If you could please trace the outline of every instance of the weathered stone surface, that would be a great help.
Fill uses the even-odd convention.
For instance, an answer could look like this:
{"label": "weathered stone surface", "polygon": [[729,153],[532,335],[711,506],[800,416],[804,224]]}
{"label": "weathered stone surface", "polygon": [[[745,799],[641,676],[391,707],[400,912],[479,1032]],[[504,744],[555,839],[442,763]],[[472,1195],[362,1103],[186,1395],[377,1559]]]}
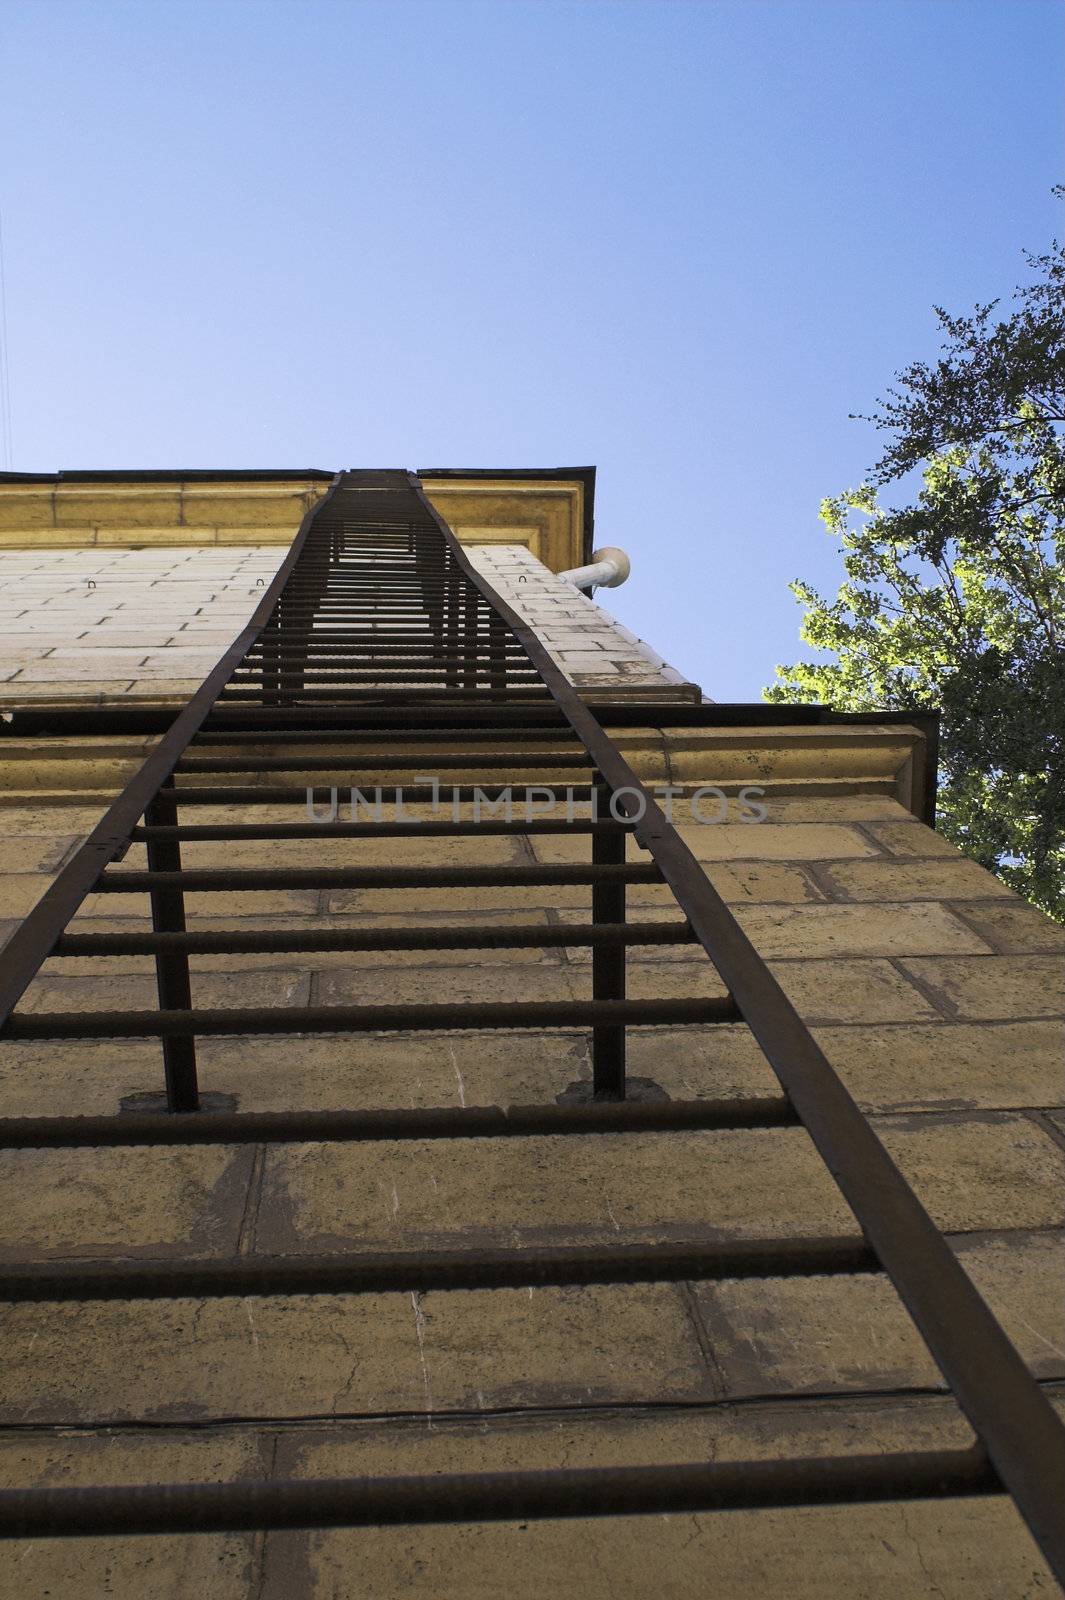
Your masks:
{"label": "weathered stone surface", "polygon": [[[257,919],[275,916],[316,915],[322,907],[322,892],[315,889],[249,890],[238,895],[230,891],[212,892],[191,891],[185,895],[186,914],[189,921],[202,918],[225,919],[229,922],[243,917]],[[108,892],[88,895],[82,904],[81,915],[92,918],[136,917],[145,915],[147,896],[142,893]]]}
{"label": "weathered stone surface", "polygon": [[822,868],[822,880],[839,898],[875,902],[943,901],[981,899],[997,896],[1012,899],[1010,889],[991,873],[973,861],[963,858],[954,860],[932,857],[913,862],[888,860],[843,864],[832,863]]}
{"label": "weathered stone surface", "polygon": [[961,909],[962,916],[994,949],[1003,953],[1046,952],[1065,949],[1065,927],[1053,921],[1035,907],[1012,897],[1008,899],[967,903]]}
{"label": "weathered stone surface", "polygon": [[578,985],[571,969],[565,963],[511,966],[504,964],[443,964],[439,966],[362,968],[354,972],[324,971],[318,977],[318,1001],[322,1004],[445,1004],[512,1003],[567,1000],[578,997]]}
{"label": "weathered stone surface", "polygon": [[[280,869],[291,868],[458,866],[519,865],[530,861],[520,838],[486,835],[483,839],[428,837],[422,839],[366,838],[355,840],[320,838],[272,841],[269,846],[270,866]],[[215,869],[263,867],[263,843],[225,842],[195,842],[182,846],[183,865],[192,868]],[[584,859],[590,860],[589,846],[586,838]],[[132,851],[126,864],[134,865]]]}
{"label": "weathered stone surface", "polygon": [[877,848],[855,827],[825,823],[798,823],[779,825],[767,821],[763,823],[708,825],[678,822],[678,831],[700,861],[747,859],[771,861],[811,861],[871,857],[878,854]]}
{"label": "weathered stone surface", "polygon": [[[249,1534],[61,1539],[0,1542],[0,1593],[23,1600],[91,1600],[106,1596],[121,1600],[182,1600],[197,1594],[213,1600],[250,1600],[257,1577],[256,1536]],[[207,1434],[174,1430],[163,1435],[100,1433],[78,1434],[29,1433],[0,1435],[0,1480],[4,1488],[80,1486],[178,1482],[229,1482],[268,1473],[271,1443],[246,1432]]]}
{"label": "weathered stone surface", "polygon": [[33,872],[54,873],[79,840],[77,835],[66,834],[53,837],[46,836],[18,835],[11,837],[0,836],[0,878],[7,880],[10,874],[25,874]]}
{"label": "weathered stone surface", "polygon": [[1065,1025],[1058,1021],[1017,1021],[992,1024],[950,1023],[888,1025],[877,1027],[817,1028],[817,1041],[861,1105],[867,1109],[936,1110],[1050,1105],[1065,1102]]}
{"label": "weathered stone surface", "polygon": [[[825,894],[802,867],[783,862],[750,860],[734,864],[716,861],[705,864],[705,870],[713,885],[727,902],[741,904],[746,902],[799,903],[824,900]],[[542,835],[529,837],[529,844],[536,859],[551,863],[584,862],[590,860],[587,839]],[[635,861],[648,861],[650,856],[638,848],[631,835],[627,841],[627,859]],[[646,886],[634,886],[629,891],[630,897],[645,890]]]}
{"label": "weathered stone surface", "polygon": [[[913,814],[894,797],[884,794],[855,792],[851,793],[842,792],[823,796],[767,796],[762,802],[767,808],[767,820],[771,822],[819,822],[842,823],[858,822],[870,825],[865,829],[879,838],[880,823],[913,825]],[[739,811],[739,801],[733,803]]]}
{"label": "weathered stone surface", "polygon": [[29,804],[0,805],[0,836],[6,841],[43,837],[55,842],[87,834],[98,822],[102,813],[102,807],[82,804]]}
{"label": "weathered stone surface", "polygon": [[924,1114],[876,1118],[874,1125],[878,1134],[940,1227],[952,1233],[993,1228],[1060,1227],[1065,1224],[1065,1152],[1034,1122],[1022,1114],[989,1111],[975,1114],[958,1113],[935,1116]]}
{"label": "weathered stone surface", "polygon": [[[590,1070],[587,1039],[574,1032],[490,1033],[297,1037],[207,1038],[197,1045],[202,1087],[236,1097],[240,1110],[255,1110],[540,1103],[550,1101]],[[153,1040],[89,1041],[0,1045],[0,1112],[12,1115],[49,1114],[59,1106],[73,1114],[117,1111],[123,1096],[160,1090],[163,1081],[160,1045]],[[692,1071],[701,1071],[700,1058],[672,1051],[670,1059],[690,1061]],[[717,1072],[707,1080],[716,1094],[723,1077]],[[633,1052],[641,1050],[639,1031],[633,1035]],[[739,1066],[729,1080],[740,1090]]]}
{"label": "weathered stone surface", "polygon": [[780,961],[771,963],[774,974],[806,1022],[878,1022],[927,1020],[937,1015],[935,1007],[887,960],[838,958],[830,960]]}
{"label": "weathered stone surface", "polygon": [[422,1296],[336,1296],[41,1305],[15,1304],[0,1309],[0,1335],[9,1354],[0,1381],[0,1423],[96,1424],[107,1421],[197,1421],[228,1417],[275,1418],[602,1403],[695,1401],[710,1397],[713,1388],[683,1298],[670,1284],[623,1287],[456,1292]]}
{"label": "weathered stone surface", "polygon": [[896,820],[863,820],[865,832],[892,855],[919,857],[945,856],[959,861],[965,859],[957,848],[942,835],[902,812],[901,807]]}
{"label": "weathered stone surface", "polygon": [[941,904],[896,902],[886,906],[832,905],[782,907],[736,906],[737,918],[760,954],[767,958],[845,956],[888,956],[933,953],[985,953],[990,946]]}
{"label": "weathered stone surface", "polygon": [[236,1252],[254,1164],[253,1147],[181,1146],[7,1151],[0,1167],[0,1210],[6,1219],[0,1257],[9,1260],[110,1256],[155,1258],[229,1256]]}
{"label": "weathered stone surface", "polygon": [[20,919],[26,916],[48,888],[50,878],[45,872],[12,873],[0,878],[0,916],[6,919]]}
{"label": "weathered stone surface", "polygon": [[0,1314],[0,1326],[9,1356],[0,1383],[0,1421],[93,1424],[110,1421],[201,1421],[211,1416],[283,1417],[349,1411],[403,1410],[424,1403],[417,1340],[409,1298],[391,1297],[190,1300],[6,1306]]}
{"label": "weathered stone surface", "polygon": [[[886,1276],[874,1275],[736,1281],[698,1285],[695,1293],[728,1397],[808,1392],[813,1393],[941,1387],[944,1380]],[[955,1241],[962,1263],[1027,1361],[1042,1378],[1065,1375],[1065,1296],[1047,1293],[1048,1283],[1061,1280],[1062,1235],[1010,1231]]]}
{"label": "weathered stone surface", "polygon": [[[55,974],[39,975],[27,990],[19,1008],[28,1013],[91,1010],[156,1009],[159,1001],[154,977],[146,974],[90,977]],[[193,977],[192,1004],[204,1007],[266,1007],[308,1004],[309,977],[294,971],[272,970],[258,973],[199,973]]]}
{"label": "weathered stone surface", "polygon": [[[822,1600],[829,1594],[852,1600],[1007,1600],[1051,1592],[1052,1582],[1020,1519],[1006,1501],[991,1499],[708,1515],[275,1535],[268,1539],[262,1600],[398,1600],[399,1595],[494,1595],[505,1588],[532,1600],[598,1600],[661,1594],[667,1600],[746,1600],[787,1594],[801,1600]],[[970,1435],[949,1400],[927,1398],[754,1405],[709,1410],[494,1418],[488,1430],[469,1420],[361,1425],[286,1435],[280,1443],[276,1470],[300,1477],[381,1472],[500,1471],[561,1466],[658,1464],[965,1445]]]}
{"label": "weathered stone surface", "polygon": [[648,1240],[754,1236],[771,1237],[854,1231],[851,1215],[803,1129],[765,1129],[569,1138],[539,1138],[464,1140],[460,1159],[439,1142],[351,1145],[276,1146],[268,1150],[254,1248],[268,1253],[341,1248],[460,1247],[482,1236],[499,1246],[518,1241],[615,1243],[619,1235]]}
{"label": "weathered stone surface", "polygon": [[1059,954],[1049,955],[1012,955],[976,957],[908,959],[900,963],[903,969],[934,991],[946,1012],[965,1018],[999,1018],[1053,1016],[1065,1015],[1065,962]]}

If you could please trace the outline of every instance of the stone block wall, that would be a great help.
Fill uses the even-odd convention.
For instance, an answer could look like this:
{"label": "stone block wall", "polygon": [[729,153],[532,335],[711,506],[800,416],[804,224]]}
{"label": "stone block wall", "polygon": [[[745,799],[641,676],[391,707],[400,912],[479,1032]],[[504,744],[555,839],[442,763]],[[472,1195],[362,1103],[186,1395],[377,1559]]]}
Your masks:
{"label": "stone block wall", "polygon": [[472,545],[467,551],[472,563],[521,617],[531,625],[565,675],[589,698],[610,702],[630,700],[701,701],[702,691],[599,605],[549,569],[521,545]]}
{"label": "stone block wall", "polygon": [[[0,1483],[147,1482],[772,1457],[962,1444],[969,1435],[909,1319],[882,1278],[852,1277],[436,1294],[0,1307]],[[642,781],[672,788],[681,832],[1054,1400],[1065,1396],[1065,1085],[1065,933],[920,822],[925,750],[919,730],[897,724],[684,729],[653,708],[700,691],[521,548],[497,541],[474,557],[589,698],[647,699],[647,725],[616,736]],[[243,1257],[288,1252],[846,1233],[857,1227],[801,1128],[570,1139],[7,1152],[0,1161],[4,1259]],[[381,1600],[514,1594],[538,1600],[668,1599],[1008,1600],[1053,1593],[1053,1583],[1015,1513],[1000,1499],[573,1523],[0,1544],[0,1594],[169,1600]],[[106,550],[93,546],[5,554],[0,573],[9,577],[0,703],[184,699],[231,641],[284,548]],[[550,1102],[590,1076],[589,1038],[580,1031],[203,1039],[202,1086],[248,1110]],[[586,998],[591,992],[587,949],[194,957],[195,1004],[260,1005]],[[0,745],[0,948],[150,749],[149,737],[8,740]],[[588,890],[548,886],[515,890],[291,890],[188,897],[190,927],[377,928],[456,921],[564,927],[588,917]],[[114,1113],[161,1088],[160,1048],[151,1041],[0,1044],[0,1115]],[[629,1070],[674,1098],[772,1094],[776,1082],[746,1028],[632,1029]],[[523,863],[588,859],[589,838],[486,836],[465,839],[280,841],[270,848],[276,865]],[[25,998],[31,1011],[155,1005],[150,959],[50,959]],[[629,995],[666,998],[723,992],[707,958],[686,946],[634,948],[628,959]],[[148,927],[144,896],[93,894],[72,929],[98,933]],[[260,849],[230,842],[185,846],[187,866],[250,865]],[[655,921],[679,916],[664,885],[632,886],[629,915]],[[198,807],[198,822],[292,820],[287,807]],[[711,784],[732,797],[717,821],[693,821],[692,792]],[[746,822],[734,796],[749,784],[762,788],[766,819]],[[342,766],[320,783],[355,780]]]}
{"label": "stone block wall", "polygon": [[[910,1321],[883,1279],[866,1277],[371,1297],[7,1307],[0,1314],[7,1364],[0,1400],[0,1481],[157,1481],[172,1477],[452,1470],[804,1454],[963,1442],[967,1433]],[[784,793],[784,764],[762,822],[693,823],[675,803],[683,833],[1025,1356],[1054,1395],[1065,1392],[1065,1320],[1060,1285],[1065,1223],[1065,967],[1062,931],[950,847],[889,792]],[[8,1154],[0,1167],[7,1258],[204,1255],[604,1241],[847,1232],[856,1226],[802,1129],[562,1139]],[[522,1596],[694,1595],[960,1599],[1051,1593],[1050,1578],[1013,1511],[999,1500],[561,1524],[2,1546],[0,1591],[66,1593],[96,1578],[118,1595],[266,1597],[495,1593],[501,1571]],[[202,1041],[202,1084],[246,1109],[551,1101],[590,1073],[588,1038],[567,1032]],[[566,998],[591,993],[586,950],[197,958],[193,999],[205,1005]],[[0,1046],[0,1114],[113,1111],[160,1087],[157,1045],[89,1043]],[[190,926],[367,927],[454,920],[455,898],[440,891],[279,891],[238,896],[191,895]],[[771,1094],[775,1080],[744,1027],[632,1030],[629,1069],[675,1097]],[[441,863],[585,859],[586,838],[283,842],[272,850],[278,864]],[[21,914],[27,878],[46,883],[99,810],[22,801],[0,808],[3,912]],[[33,1010],[154,1004],[150,962],[51,960],[26,999]],[[586,889],[468,889],[462,910],[483,922],[564,924],[587,917]],[[629,994],[662,997],[722,992],[707,959],[680,945],[631,952]],[[146,925],[143,896],[93,896],[76,922],[86,932]],[[624,735],[645,779],[663,780],[665,736],[651,728]],[[722,745],[692,745],[685,791],[723,779]],[[664,886],[631,887],[631,916],[676,917]],[[187,865],[240,864],[241,845],[187,846]],[[264,820],[289,814],[261,807],[201,810],[197,820]]]}

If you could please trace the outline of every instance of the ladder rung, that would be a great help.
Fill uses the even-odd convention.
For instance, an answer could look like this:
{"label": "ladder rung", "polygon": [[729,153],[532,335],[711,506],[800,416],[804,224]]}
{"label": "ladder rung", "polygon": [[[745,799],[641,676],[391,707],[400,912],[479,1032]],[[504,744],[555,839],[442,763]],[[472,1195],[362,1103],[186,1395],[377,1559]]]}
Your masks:
{"label": "ladder rung", "polygon": [[492,1137],[591,1136],[606,1134],[800,1126],[798,1117],[784,1096],[768,1096],[715,1100],[597,1102],[516,1106],[393,1108],[363,1111],[325,1110],[286,1112],[140,1112],[115,1115],[0,1118],[0,1149],[114,1147],[147,1145],[455,1140]]}
{"label": "ladder rung", "polygon": [[141,955],[175,951],[203,954],[504,948],[558,948],[606,945],[670,945],[691,943],[695,937],[687,923],[632,923],[616,924],[492,926],[351,929],[153,932],[149,933],[63,934],[52,952],[55,957]]}
{"label": "ladder rung", "polygon": [[547,864],[489,867],[387,867],[239,869],[193,869],[170,871],[107,869],[96,884],[96,892],[121,893],[164,889],[207,892],[346,887],[372,889],[415,888],[518,887],[541,885],[590,885],[600,883],[661,883],[660,869],[651,862],[600,865],[588,863]]}
{"label": "ladder rung", "polygon": [[[301,691],[298,698],[321,703],[328,701],[349,700],[355,704],[361,704],[360,695],[380,701],[391,700],[414,706],[421,698],[477,698],[489,703],[492,693],[508,699],[515,697],[548,697],[547,688],[539,685],[508,685],[506,689],[492,690],[484,688],[418,686],[415,690],[381,687],[368,687],[364,690],[351,690],[316,688]],[[262,704],[264,690],[226,689],[222,691],[221,703],[255,700]]]}
{"label": "ladder rung", "polygon": [[531,1521],[574,1517],[688,1514],[747,1509],[939,1499],[1004,1493],[1003,1485],[982,1446],[973,1448],[902,1451],[873,1455],[811,1456],[801,1459],[749,1460],[409,1476],[243,1480],[225,1483],[174,1483],[130,1486],[56,1487],[0,1491],[0,1537],[35,1540],[67,1535],[172,1534],[286,1529]]}
{"label": "ladder rung", "polygon": [[[283,728],[268,730],[235,728],[228,731],[211,729],[199,735],[189,749],[193,752],[219,744],[246,744],[251,742],[290,744],[305,743],[314,746],[337,744],[356,744],[362,741],[382,742],[382,730],[371,727],[356,729],[313,729]],[[576,736],[570,728],[530,725],[492,727],[476,725],[469,727],[403,729],[403,743],[449,742],[461,738],[467,740],[475,747],[481,742],[567,740],[572,741]]]}
{"label": "ladder rung", "polygon": [[351,822],[225,825],[154,825],[134,828],[130,836],[133,841],[164,840],[213,842],[288,839],[349,838],[357,840],[377,838],[474,837],[481,835],[584,835],[603,832],[630,831],[637,825],[633,822],[584,818],[571,820],[535,819],[529,820],[432,821],[420,822]]}
{"label": "ladder rung", "polygon": [[405,659],[411,657],[430,660],[498,659],[501,655],[520,661],[529,661],[526,651],[520,645],[497,646],[486,643],[473,643],[469,649],[439,648],[427,642],[407,645],[378,645],[371,642],[338,641],[334,644],[319,642],[317,634],[311,634],[301,649],[290,644],[278,645],[260,643],[250,648],[243,660],[267,658],[271,661],[282,660],[328,659],[339,655],[358,660],[379,655]]}
{"label": "ladder rung", "polygon": [[15,1013],[0,1031],[0,1038],[20,1039],[73,1038],[139,1038],[205,1035],[422,1031],[468,1031],[540,1028],[558,1029],[603,1026],[662,1026],[715,1025],[743,1021],[735,1002],[728,996],[708,999],[616,1001],[566,1001],[398,1006],[263,1007],[254,1008],[139,1011],[94,1011],[67,1013]]}
{"label": "ladder rung", "polygon": [[230,680],[232,684],[251,686],[257,683],[284,689],[305,685],[341,686],[348,682],[362,688],[376,684],[417,686],[443,680],[495,679],[508,685],[516,684],[517,680],[540,679],[535,669],[496,663],[485,660],[450,664],[404,662],[398,665],[382,662],[366,666],[350,666],[343,663],[328,667],[302,663],[275,666],[269,663],[236,669]]}
{"label": "ladder rung", "polygon": [[[307,786],[234,785],[210,786],[178,785],[172,792],[180,804],[307,804]],[[538,804],[543,794],[550,794],[558,804],[571,799],[576,803],[590,803],[593,791],[591,785],[583,782],[571,785],[522,783],[507,786],[515,803],[520,800]],[[379,787],[383,804],[432,802],[437,796],[430,785],[399,786],[368,784],[375,798]],[[483,785],[458,784],[442,786],[438,794],[446,794],[449,804],[453,796],[461,802],[472,802],[480,795],[484,804],[498,803],[501,792],[499,784],[486,781]]]}
{"label": "ladder rung", "polygon": [[16,1263],[0,1267],[0,1302],[178,1298],[449,1291],[497,1288],[874,1273],[880,1270],[876,1255],[860,1237],[713,1239],[682,1244],[499,1248],[445,1251],[414,1249],[391,1253],[339,1253],[323,1256],[247,1257],[213,1260]]}
{"label": "ladder rung", "polygon": [[[568,768],[589,768],[595,764],[584,751],[554,751],[536,750],[512,752],[493,750],[465,752],[461,754],[394,755],[388,752],[361,752],[352,758],[358,761],[360,773],[376,769],[418,772],[429,764],[444,770],[460,770],[479,767],[505,770],[510,767],[522,769],[534,766]],[[342,757],[271,756],[256,758],[239,755],[232,757],[185,757],[177,764],[176,773],[236,773],[280,771],[336,771]]]}

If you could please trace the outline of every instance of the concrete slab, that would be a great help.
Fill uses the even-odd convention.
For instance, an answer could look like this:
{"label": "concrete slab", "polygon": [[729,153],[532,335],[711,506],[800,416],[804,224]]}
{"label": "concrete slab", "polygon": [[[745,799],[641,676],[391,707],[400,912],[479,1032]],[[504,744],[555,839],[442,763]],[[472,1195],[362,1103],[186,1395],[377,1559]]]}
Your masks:
{"label": "concrete slab", "polygon": [[1052,920],[1036,908],[1015,898],[969,903],[958,909],[964,919],[992,948],[1001,953],[1046,952],[1065,949],[1065,926]]}
{"label": "concrete slab", "polygon": [[[491,1596],[508,1591],[537,1600],[611,1600],[655,1594],[670,1600],[738,1600],[785,1595],[810,1600],[839,1595],[847,1600],[1007,1600],[1050,1592],[1052,1581],[1014,1510],[998,1499],[711,1515],[269,1535],[262,1600],[398,1600],[398,1596]],[[495,1417],[487,1429],[472,1420],[437,1421],[431,1431],[416,1423],[367,1424],[285,1435],[280,1442],[276,1470],[298,1476],[380,1472],[489,1471],[576,1465],[622,1465],[963,1445],[969,1436],[950,1401],[929,1398],[710,1408],[703,1411]]]}
{"label": "concrete slab", "polygon": [[999,1023],[935,1023],[816,1029],[817,1041],[864,1109],[937,1110],[1065,1104],[1065,1025],[1057,1021]]}
{"label": "concrete slab", "polygon": [[[251,1600],[258,1574],[258,1537],[250,1533],[179,1537],[90,1538],[0,1542],[0,1593],[25,1600],[94,1600],[105,1595],[120,1600],[182,1600],[193,1595],[209,1596],[211,1600]],[[174,1429],[160,1436],[105,1433],[0,1435],[0,1483],[6,1488],[210,1481],[223,1483],[267,1473],[273,1443],[249,1433],[205,1434]]]}
{"label": "concrete slab", "polygon": [[253,1249],[268,1252],[330,1251],[342,1248],[462,1248],[475,1238],[503,1247],[514,1242],[614,1244],[620,1234],[631,1240],[797,1236],[856,1232],[851,1214],[803,1129],[767,1129],[615,1136],[465,1140],[459,1148],[434,1141],[365,1145],[287,1145],[268,1148]]}
{"label": "concrete slab", "polygon": [[821,880],[839,898],[867,902],[909,902],[984,899],[997,895],[1010,901],[1012,893],[1004,883],[975,862],[964,858],[952,859],[931,858],[910,862],[888,860],[842,864],[826,864],[821,870]]}
{"label": "concrete slab", "polygon": [[124,1258],[228,1257],[236,1253],[255,1161],[254,1147],[182,1147],[6,1151],[0,1164],[0,1209],[6,1217],[0,1259],[10,1261],[109,1256]]}
{"label": "concrete slab", "polygon": [[837,959],[770,962],[771,969],[799,1013],[809,1023],[854,1022],[858,1023],[929,1020],[937,1015],[935,1008],[890,961],[878,959]]}
{"label": "concrete slab", "polygon": [[874,1129],[942,1230],[954,1233],[993,1228],[1062,1227],[1065,1223],[1065,1152],[1034,1121],[1020,1113],[987,1111],[980,1113],[921,1114],[874,1118]]}
{"label": "concrete slab", "polygon": [[423,1296],[331,1296],[266,1299],[5,1306],[0,1312],[0,1337],[8,1354],[0,1384],[0,1423],[98,1426],[105,1423],[270,1419],[607,1403],[689,1403],[709,1398],[714,1388],[685,1301],[673,1285],[461,1292]]}
{"label": "concrete slab", "polygon": [[[938,1369],[886,1276],[870,1275],[816,1279],[800,1278],[709,1283],[696,1286],[695,1297],[728,1397],[943,1388]],[[1065,1376],[1065,1295],[1048,1293],[1048,1284],[1061,1281],[1064,1243],[1061,1234],[1007,1232],[954,1241],[964,1266],[1024,1357],[1041,1378]]]}
{"label": "concrete slab", "polygon": [[1065,962],[1060,955],[1025,955],[974,957],[907,959],[899,967],[935,994],[946,1012],[963,1018],[986,1019],[1020,1017],[1065,1016]]}
{"label": "concrete slab", "polygon": [[884,956],[951,953],[984,953],[991,947],[946,907],[935,903],[909,903],[896,901],[890,905],[736,906],[736,917],[760,954],[767,959],[807,956]]}

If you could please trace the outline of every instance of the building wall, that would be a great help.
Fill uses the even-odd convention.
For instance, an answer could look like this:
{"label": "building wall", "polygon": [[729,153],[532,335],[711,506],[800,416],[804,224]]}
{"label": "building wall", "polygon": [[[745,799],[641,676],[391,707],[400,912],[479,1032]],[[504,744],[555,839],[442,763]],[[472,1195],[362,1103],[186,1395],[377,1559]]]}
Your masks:
{"label": "building wall", "polygon": [[[302,518],[328,488],[328,480],[245,481],[23,481],[0,477],[0,710],[31,703],[180,703],[191,695],[251,615],[289,547]],[[552,574],[581,564],[585,554],[585,484],[580,481],[462,480],[429,480],[427,489],[470,547],[484,547],[488,567],[499,576],[524,559],[522,581],[551,594],[546,605],[579,609],[588,650],[608,648],[602,671],[629,679],[633,688],[683,683],[662,662],[605,614],[587,611],[589,602]],[[579,660],[568,669],[576,682],[585,670]]]}
{"label": "building wall", "polygon": [[665,701],[700,701],[703,697],[699,686],[689,681],[588,596],[556,575],[522,545],[498,543],[470,546],[470,560],[508,604],[531,625],[560,669],[583,694],[600,702]]}
{"label": "building wall", "polygon": [[[71,1482],[107,1471],[113,1481],[216,1475],[414,1471],[800,1453],[960,1442],[965,1433],[911,1324],[882,1280],[860,1278],[308,1300],[5,1308],[0,1314],[8,1371],[0,1402],[0,1477]],[[771,797],[765,823],[683,824],[683,832],[1033,1368],[1053,1386],[1065,1379],[1061,1276],[1064,1142],[1062,932],[950,847],[888,794]],[[726,1236],[847,1231],[854,1225],[801,1130],[451,1144],[17,1153],[0,1166],[7,1255],[151,1255],[669,1239],[711,1229]],[[1050,1581],[1015,1515],[1000,1501],[961,1502],[566,1525],[279,1535],[198,1540],[0,1547],[0,1583],[72,1584],[75,1570],[108,1571],[116,1594],[201,1592],[265,1597],[490,1593],[500,1570],[523,1596],[637,1594],[744,1596],[1009,1596],[1050,1592]],[[553,1099],[590,1073],[587,1039],[578,1032],[203,1042],[203,1086],[248,1108],[523,1103]],[[201,1004],[533,999],[589,995],[587,953],[571,949],[438,955],[204,958],[195,962],[195,1000]],[[0,1114],[112,1111],[160,1088],[155,1045],[92,1043],[0,1047]],[[744,1028],[632,1031],[629,1068],[675,1097],[771,1093],[774,1081]],[[385,926],[454,918],[455,896],[428,892],[278,891],[249,897],[274,926]],[[28,998],[31,1009],[154,1004],[149,964],[116,957],[105,963],[50,962]],[[574,859],[588,841],[488,839],[359,844],[359,862]],[[47,873],[95,812],[38,810],[21,805],[0,810],[7,864]],[[563,923],[583,917],[581,890],[468,890],[463,909],[479,921]],[[682,948],[635,953],[629,965],[631,995],[720,993],[709,963]],[[120,929],[145,914],[139,898],[95,896],[77,920],[81,931]],[[192,895],[192,926],[237,925],[251,905]],[[352,862],[350,844],[277,845],[276,862]],[[662,888],[631,889],[631,915],[674,916]],[[240,846],[190,847],[188,865],[237,864]]]}
{"label": "building wall", "polygon": [[26,549],[0,551],[0,708],[43,702],[81,704],[182,702],[193,694],[250,617],[285,554],[281,546],[229,545],[222,547],[193,547]]}
{"label": "building wall", "polygon": [[96,474],[90,478],[59,475],[36,478],[0,476],[0,549],[44,549],[207,547],[215,545],[288,545],[303,516],[328,489],[329,476],[287,478],[281,482],[229,480],[200,481],[203,475],[187,478],[165,473],[154,481],[127,474],[109,481]]}
{"label": "building wall", "polygon": [[[906,1315],[882,1279],[858,1277],[446,1294],[0,1307],[0,1483],[352,1474],[802,1455],[961,1443],[968,1435]],[[645,725],[615,735],[642,780],[672,787],[680,829],[1036,1373],[1065,1396],[1065,1299],[1059,1294],[1065,1225],[1065,935],[921,822],[923,738],[909,726],[676,728],[652,697]],[[855,1225],[802,1129],[780,1129],[568,1139],[7,1153],[0,1164],[6,1259],[385,1249],[850,1232]],[[987,1500],[593,1522],[0,1545],[0,1593],[282,1600],[517,1594],[535,1600],[632,1596],[878,1600],[1005,1600],[1053,1593],[1053,1583],[1010,1506]],[[203,1088],[251,1109],[502,1104],[551,1101],[591,1075],[587,1037],[560,1032],[203,1041]],[[196,958],[193,1001],[207,1005],[579,998],[591,994],[585,949]],[[151,741],[7,740],[0,808],[0,937],[35,902]],[[190,926],[387,927],[474,915],[479,922],[563,925],[587,917],[587,890],[551,886],[510,890],[273,891],[238,897],[189,896]],[[0,1115],[114,1112],[161,1088],[159,1048],[149,1041],[0,1045]],[[775,1080],[744,1027],[631,1031],[629,1070],[675,1098],[773,1093]],[[272,847],[275,864],[450,864],[587,859],[586,838],[287,841]],[[150,962],[50,960],[26,997],[30,1010],[155,1004]],[[682,946],[635,949],[627,966],[632,997],[721,993],[710,962]],[[92,895],[76,920],[76,932],[145,926],[143,897]],[[650,920],[678,915],[664,885],[632,886],[629,913]],[[256,847],[203,843],[185,848],[187,866],[240,865]],[[588,636],[607,663],[644,665],[597,616]],[[710,784],[733,796],[722,821],[693,821],[692,794]],[[479,557],[516,595],[530,552]],[[562,661],[584,616],[582,601],[547,642]],[[205,808],[196,820],[270,820],[279,810]],[[766,820],[742,821],[739,789],[763,788]],[[526,612],[552,605],[550,582]]]}
{"label": "building wall", "polygon": [[[147,474],[124,474],[108,479],[105,474],[0,475],[0,549],[165,548],[175,546],[247,545],[288,546],[305,512],[329,489],[329,474],[307,475],[242,475],[161,473],[156,480]],[[495,477],[423,476],[422,483],[432,502],[466,544],[520,543],[555,572],[576,567],[586,559],[590,513],[587,478],[515,473]]]}

